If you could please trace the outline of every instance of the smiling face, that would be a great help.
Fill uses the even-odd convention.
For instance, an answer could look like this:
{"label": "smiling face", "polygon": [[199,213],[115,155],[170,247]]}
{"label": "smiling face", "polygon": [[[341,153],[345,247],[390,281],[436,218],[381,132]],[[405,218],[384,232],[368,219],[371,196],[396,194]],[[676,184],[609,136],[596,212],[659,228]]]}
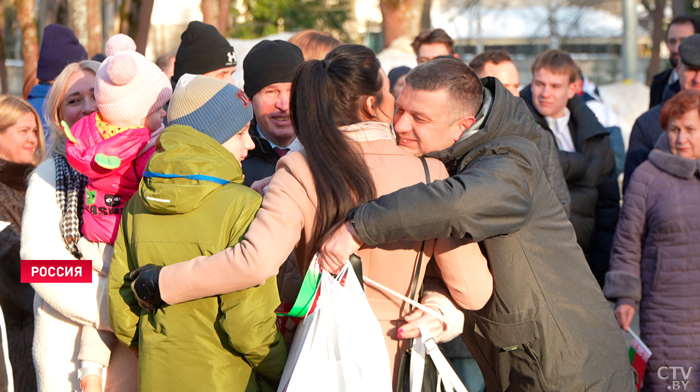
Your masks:
{"label": "smiling face", "polygon": [[564,73],[553,73],[545,68],[541,68],[534,72],[531,88],[533,98],[533,104],[539,113],[545,117],[558,118],[565,116],[568,100],[575,96],[575,84],[570,81],[570,76]]}
{"label": "smiling face", "polygon": [[410,86],[406,84],[397,102],[397,111],[394,118],[394,126],[397,136],[399,146],[409,151],[416,156],[421,156],[431,152],[440,151],[452,146],[461,136],[464,131],[474,123],[474,116],[456,117],[448,90],[427,91],[415,90]]}
{"label": "smiling face", "polygon": [[21,164],[29,164],[33,162],[38,144],[38,128],[36,118],[33,113],[27,112],[20,117],[17,121],[0,132],[0,158],[6,161]]}
{"label": "smiling face", "polygon": [[67,89],[67,93],[60,107],[60,120],[64,120],[70,128],[80,119],[91,114],[97,110],[97,105],[94,96],[95,74],[90,71],[79,69],[71,75],[66,83]]}
{"label": "smiling face", "polygon": [[289,101],[290,97],[291,83],[276,83],[264,87],[253,96],[252,101],[254,114],[259,128],[264,137],[279,147],[286,147],[292,143],[296,137],[291,121],[289,109]]}
{"label": "smiling face", "polygon": [[669,122],[667,128],[667,134],[671,151],[674,155],[693,160],[700,158],[700,115],[698,110],[692,110],[676,118],[672,118]]}

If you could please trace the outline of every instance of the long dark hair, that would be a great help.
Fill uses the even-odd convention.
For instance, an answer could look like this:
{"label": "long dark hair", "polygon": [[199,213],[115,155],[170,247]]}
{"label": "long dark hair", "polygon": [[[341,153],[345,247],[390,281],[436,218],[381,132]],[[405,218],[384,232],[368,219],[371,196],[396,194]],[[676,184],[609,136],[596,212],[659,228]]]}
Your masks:
{"label": "long dark hair", "polygon": [[341,45],[329,53],[324,60],[311,60],[304,63],[297,69],[291,88],[290,106],[291,118],[298,137],[304,146],[315,185],[318,201],[314,230],[311,242],[312,255],[318,251],[324,239],[343,223],[352,209],[376,198],[376,189],[368,168],[360,154],[350,146],[346,138],[338,128],[362,121],[360,114],[364,109],[365,100],[371,96],[376,98],[377,105],[381,104],[383,80],[380,75],[380,64],[373,51],[361,45]]}

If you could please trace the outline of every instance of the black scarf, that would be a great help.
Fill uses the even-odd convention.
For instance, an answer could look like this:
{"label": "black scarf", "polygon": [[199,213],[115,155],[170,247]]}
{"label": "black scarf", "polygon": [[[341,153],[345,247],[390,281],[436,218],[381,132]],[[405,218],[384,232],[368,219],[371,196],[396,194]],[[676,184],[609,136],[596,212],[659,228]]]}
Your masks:
{"label": "black scarf", "polygon": [[60,223],[60,230],[67,250],[77,259],[81,259],[82,255],[78,249],[77,244],[82,235],[81,233],[84,191],[88,181],[87,177],[71,167],[64,156],[57,154],[54,157],[56,172],[56,196],[58,205],[64,215]]}

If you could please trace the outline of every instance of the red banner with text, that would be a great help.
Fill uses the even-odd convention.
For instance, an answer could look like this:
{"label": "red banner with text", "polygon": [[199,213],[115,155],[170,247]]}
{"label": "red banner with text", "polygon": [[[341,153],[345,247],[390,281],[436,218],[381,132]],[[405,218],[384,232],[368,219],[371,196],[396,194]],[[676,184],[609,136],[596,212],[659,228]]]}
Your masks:
{"label": "red banner with text", "polygon": [[92,283],[92,262],[89,260],[21,260],[21,283]]}

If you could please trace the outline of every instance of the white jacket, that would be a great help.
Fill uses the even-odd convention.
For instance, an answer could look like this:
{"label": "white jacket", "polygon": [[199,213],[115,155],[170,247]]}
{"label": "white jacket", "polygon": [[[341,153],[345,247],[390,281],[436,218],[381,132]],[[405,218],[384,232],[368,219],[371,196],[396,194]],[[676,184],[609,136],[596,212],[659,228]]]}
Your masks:
{"label": "white jacket", "polygon": [[[31,284],[36,292],[34,301],[35,329],[33,347],[33,356],[37,375],[39,392],[60,391],[71,392],[80,388],[77,372],[78,367],[79,334],[81,325],[89,325],[99,329],[109,329],[107,298],[107,278],[93,273],[93,283],[53,283]],[[68,260],[75,259],[66,248],[60,233],[59,224],[62,218],[62,212],[57,204],[55,187],[56,177],[54,160],[50,158],[40,164],[30,178],[25,200],[25,207],[22,222],[20,255],[23,260]],[[118,345],[113,352],[106,379],[106,391],[137,392],[137,362],[135,354],[123,345]]]}

